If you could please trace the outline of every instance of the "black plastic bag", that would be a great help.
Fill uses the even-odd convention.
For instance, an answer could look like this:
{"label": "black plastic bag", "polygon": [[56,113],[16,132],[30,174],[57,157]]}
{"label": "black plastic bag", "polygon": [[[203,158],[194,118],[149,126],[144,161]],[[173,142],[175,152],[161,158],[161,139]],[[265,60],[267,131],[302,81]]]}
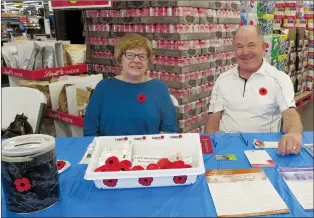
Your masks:
{"label": "black plastic bag", "polygon": [[17,114],[14,120],[7,129],[2,132],[2,138],[10,138],[22,135],[33,134],[33,130],[31,125],[29,124],[27,120],[28,118],[22,114],[21,115]]}

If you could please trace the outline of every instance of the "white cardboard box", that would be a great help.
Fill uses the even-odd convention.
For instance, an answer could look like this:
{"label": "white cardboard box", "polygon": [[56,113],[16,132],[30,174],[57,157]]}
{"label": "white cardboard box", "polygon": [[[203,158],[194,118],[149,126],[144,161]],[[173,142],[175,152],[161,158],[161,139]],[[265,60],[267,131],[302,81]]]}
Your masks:
{"label": "white cardboard box", "polygon": [[[155,187],[185,185],[195,184],[197,176],[205,173],[203,158],[199,134],[195,133],[188,133],[186,134],[172,134],[125,136],[121,136],[99,137],[95,138],[94,143],[95,147],[86,171],[84,179],[89,180],[93,180],[97,188],[102,189],[144,188]],[[101,155],[103,148],[123,148],[127,142],[133,145],[133,155],[169,157],[175,153],[180,152],[182,156],[192,156],[192,168],[178,169],[146,170],[138,171],[101,172],[93,172],[98,166],[98,160]]]}

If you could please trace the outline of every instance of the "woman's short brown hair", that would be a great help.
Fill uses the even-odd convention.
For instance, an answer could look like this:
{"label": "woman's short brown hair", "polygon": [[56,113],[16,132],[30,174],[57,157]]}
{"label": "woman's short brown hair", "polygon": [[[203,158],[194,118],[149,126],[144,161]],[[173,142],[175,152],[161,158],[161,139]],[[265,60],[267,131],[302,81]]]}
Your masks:
{"label": "woman's short brown hair", "polygon": [[120,38],[118,43],[115,47],[115,55],[114,53],[115,61],[119,64],[121,64],[121,58],[124,53],[128,50],[133,49],[145,49],[147,52],[148,56],[148,60],[149,64],[152,64],[152,46],[151,41],[144,37],[140,35],[136,34],[128,34]]}

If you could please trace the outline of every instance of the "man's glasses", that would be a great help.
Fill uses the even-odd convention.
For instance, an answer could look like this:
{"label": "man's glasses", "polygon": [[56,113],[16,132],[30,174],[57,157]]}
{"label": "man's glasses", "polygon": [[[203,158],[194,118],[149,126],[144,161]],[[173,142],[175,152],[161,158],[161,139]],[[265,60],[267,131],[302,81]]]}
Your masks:
{"label": "man's glasses", "polygon": [[139,54],[137,54],[130,52],[125,52],[124,54],[127,59],[129,60],[133,60],[137,57],[141,60],[147,60],[148,58],[148,54],[143,53]]}

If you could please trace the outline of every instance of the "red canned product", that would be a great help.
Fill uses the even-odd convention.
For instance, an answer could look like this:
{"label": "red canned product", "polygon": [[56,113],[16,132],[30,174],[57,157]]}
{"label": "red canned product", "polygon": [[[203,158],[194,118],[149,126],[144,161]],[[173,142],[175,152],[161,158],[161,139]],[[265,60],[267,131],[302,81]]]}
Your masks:
{"label": "red canned product", "polygon": [[163,48],[165,49],[169,49],[169,41],[165,40],[163,42]]}
{"label": "red canned product", "polygon": [[178,89],[177,91],[176,89],[177,96],[180,98],[184,97],[186,93],[186,90],[184,89]]}
{"label": "red canned product", "polygon": [[154,10],[154,16],[160,16],[160,8],[156,7],[152,10]]}
{"label": "red canned product", "polygon": [[150,32],[155,33],[156,31],[156,25],[150,25]]}
{"label": "red canned product", "polygon": [[150,13],[150,9],[148,8],[144,8],[143,7],[141,16],[151,16]]}
{"label": "red canned product", "polygon": [[[100,29],[97,31],[105,31],[106,28],[104,27],[106,27],[105,24],[101,23],[103,24],[100,24],[98,28]],[[96,26],[96,28],[97,28],[97,27]]]}
{"label": "red canned product", "polygon": [[149,74],[148,72],[149,77],[154,78],[155,78],[153,75],[153,71],[149,71]]}
{"label": "red canned product", "polygon": [[201,48],[205,48],[206,42],[205,40],[199,40],[199,44]]}
{"label": "red canned product", "polygon": [[173,16],[180,16],[179,13],[180,15],[180,11],[178,7],[176,7],[172,9],[173,13]]}
{"label": "red canned product", "polygon": [[165,33],[169,33],[170,31],[169,24],[162,24],[162,32]]}
{"label": "red canned product", "polygon": [[175,49],[175,42],[173,41],[169,41],[169,46],[168,44],[169,48],[170,49]]}
{"label": "red canned product", "polygon": [[160,76],[160,80],[165,81],[165,77],[166,73],[161,73]]}
{"label": "red canned product", "polygon": [[106,17],[119,17],[120,13],[120,11],[118,10],[106,10]]}
{"label": "red canned product", "polygon": [[156,24],[156,27],[155,32],[157,33],[161,33],[161,28],[162,28],[161,24]]}
{"label": "red canned product", "polygon": [[105,14],[106,14],[106,10],[100,10],[100,17],[106,17]]}
{"label": "red canned product", "polygon": [[185,24],[185,28],[184,32],[187,33],[193,32],[192,31],[192,25],[188,24]]}
{"label": "red canned product", "polygon": [[[115,14],[114,17],[121,17],[121,13],[120,10],[115,10]],[[110,11],[110,10],[109,9],[109,11]]]}
{"label": "red canned product", "polygon": [[185,104],[183,105],[184,109],[184,113],[187,113],[191,110],[190,103]]}
{"label": "red canned product", "polygon": [[205,32],[205,24],[200,24],[199,27],[199,32]]}
{"label": "red canned product", "polygon": [[175,78],[175,80],[173,81],[178,82],[182,82],[183,78],[183,75],[181,74],[174,74]]}
{"label": "red canned product", "polygon": [[142,15],[142,9],[135,9],[135,16],[138,17]]}
{"label": "red canned product", "polygon": [[160,8],[159,12],[159,16],[167,16],[167,9],[163,7],[164,8]]}
{"label": "red canned product", "polygon": [[142,32],[141,33],[145,32],[145,30],[146,26],[144,24],[140,24],[139,26],[138,24],[138,32]]}
{"label": "red canned product", "polygon": [[205,17],[206,15],[206,9],[200,8],[198,8],[198,15],[201,17]]}
{"label": "red canned product", "polygon": [[176,33],[180,33],[183,32],[184,26],[183,24],[176,24],[175,27],[175,31]]}
{"label": "red canned product", "polygon": [[169,65],[169,57],[168,56],[164,56],[163,60],[164,64],[165,65]]}
{"label": "red canned product", "polygon": [[109,55],[110,59],[114,59],[114,52],[110,52]]}
{"label": "red canned product", "polygon": [[162,48],[162,40],[158,40],[157,43],[157,48]]}
{"label": "red canned product", "polygon": [[101,31],[101,25],[102,24],[98,23],[96,25],[96,31]]}
{"label": "red canned product", "polygon": [[184,58],[180,58],[182,57],[178,58],[177,59],[177,65],[180,67],[184,66],[185,62]]}

